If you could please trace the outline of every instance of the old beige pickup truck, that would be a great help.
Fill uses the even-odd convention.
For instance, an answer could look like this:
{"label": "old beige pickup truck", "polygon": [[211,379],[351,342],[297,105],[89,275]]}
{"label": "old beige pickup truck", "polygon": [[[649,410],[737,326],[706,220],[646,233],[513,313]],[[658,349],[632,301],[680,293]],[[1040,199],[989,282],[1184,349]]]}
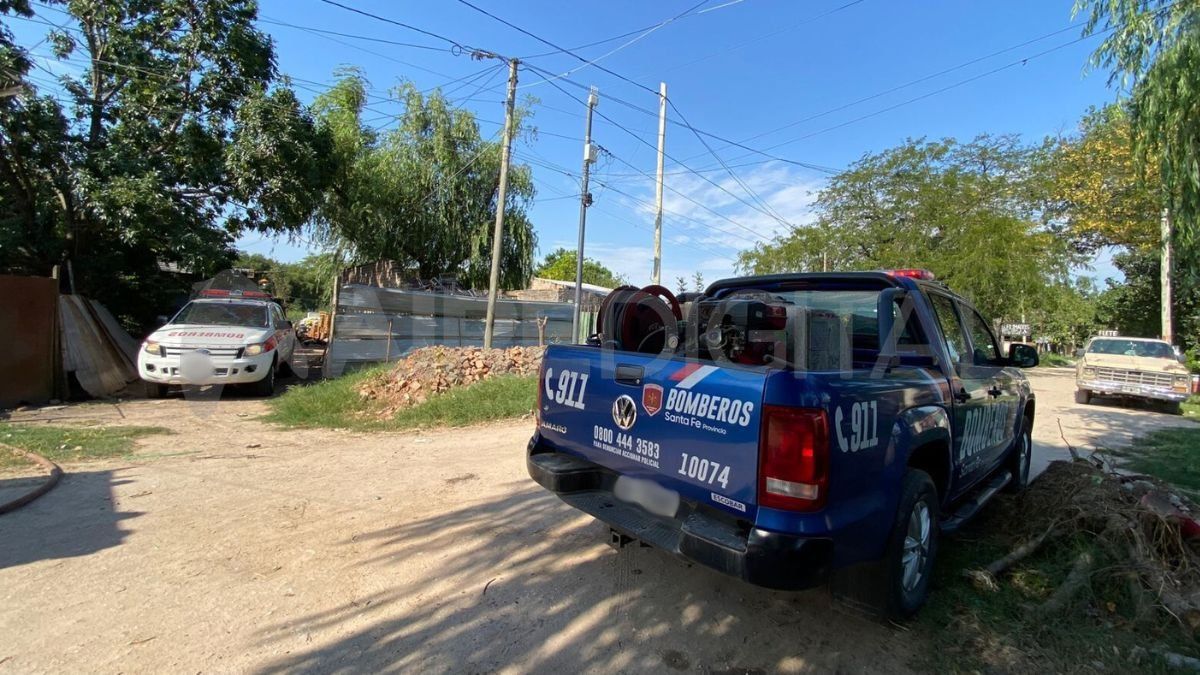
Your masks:
{"label": "old beige pickup truck", "polygon": [[1190,396],[1191,376],[1172,346],[1163,340],[1127,337],[1093,337],[1080,352],[1076,368],[1076,402],[1086,404],[1095,396],[1115,397],[1139,399],[1155,404],[1173,414],[1181,414],[1181,403]]}

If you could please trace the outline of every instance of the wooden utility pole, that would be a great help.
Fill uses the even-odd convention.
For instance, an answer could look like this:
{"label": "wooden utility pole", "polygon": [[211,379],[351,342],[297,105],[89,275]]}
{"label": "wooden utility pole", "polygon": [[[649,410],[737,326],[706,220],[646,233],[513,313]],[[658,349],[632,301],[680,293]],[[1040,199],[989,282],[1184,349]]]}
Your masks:
{"label": "wooden utility pole", "polygon": [[1161,259],[1160,263],[1161,305],[1161,336],[1164,341],[1174,345],[1172,311],[1172,284],[1171,280],[1172,262],[1172,233],[1173,229],[1170,209],[1164,207],[1161,218]]}
{"label": "wooden utility pole", "polygon": [[595,155],[591,140],[593,112],[598,102],[598,93],[596,88],[592,87],[589,93],[585,129],[578,232],[578,239],[576,255],[577,260],[575,281],[574,304],[572,318],[572,342],[578,342],[581,307],[584,260],[585,233],[587,209],[591,202],[589,187],[590,164],[595,161]]}
{"label": "wooden utility pole", "polygon": [[665,82],[660,82],[660,90],[656,187],[656,205],[654,247],[654,258],[652,278],[652,283],[658,286],[661,282],[661,248],[663,204],[665,137],[667,100],[667,86]]}
{"label": "wooden utility pole", "polygon": [[504,215],[506,202],[507,177],[509,166],[514,120],[514,108],[519,62],[515,57],[509,60],[510,70],[506,103],[506,111],[497,201],[497,210],[493,235],[492,254],[483,346],[486,350],[491,348],[494,330],[495,307],[499,290],[499,285]]}

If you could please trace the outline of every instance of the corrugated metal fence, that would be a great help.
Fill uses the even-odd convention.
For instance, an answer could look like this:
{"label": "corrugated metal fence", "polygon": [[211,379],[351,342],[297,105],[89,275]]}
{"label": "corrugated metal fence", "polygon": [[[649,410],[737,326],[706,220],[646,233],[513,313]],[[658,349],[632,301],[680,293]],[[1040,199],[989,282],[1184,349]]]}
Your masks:
{"label": "corrugated metal fence", "polygon": [[[383,288],[354,284],[344,284],[337,289],[333,333],[326,356],[326,376],[336,376],[368,364],[399,359],[414,348],[431,345],[482,346],[486,313],[486,297]],[[539,343],[539,319],[545,319],[544,340],[546,344],[570,341],[572,305],[565,303],[509,300],[503,299],[497,301],[494,326],[493,347],[534,346]],[[586,329],[595,319],[586,315],[582,323]]]}

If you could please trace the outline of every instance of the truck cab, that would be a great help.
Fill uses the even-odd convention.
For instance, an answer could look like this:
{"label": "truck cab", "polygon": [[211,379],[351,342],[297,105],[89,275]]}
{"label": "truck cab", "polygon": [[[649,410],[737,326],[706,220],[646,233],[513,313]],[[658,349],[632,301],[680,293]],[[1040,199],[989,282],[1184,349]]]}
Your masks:
{"label": "truck cab", "polygon": [[665,287],[616,289],[602,305],[596,334],[584,345],[551,345],[542,364],[536,431],[529,443],[527,466],[533,479],[571,505],[607,523],[616,545],[638,540],[756,585],[795,591],[867,572],[879,590],[867,600],[889,616],[909,616],[925,601],[939,533],[956,529],[1002,488],[1018,489],[1028,481],[1034,396],[1018,367],[1036,365],[1036,352],[1021,344],[1003,356],[988,323],[970,304],[921,270],[892,272],[820,273],[744,277],[716,282],[684,308]]}

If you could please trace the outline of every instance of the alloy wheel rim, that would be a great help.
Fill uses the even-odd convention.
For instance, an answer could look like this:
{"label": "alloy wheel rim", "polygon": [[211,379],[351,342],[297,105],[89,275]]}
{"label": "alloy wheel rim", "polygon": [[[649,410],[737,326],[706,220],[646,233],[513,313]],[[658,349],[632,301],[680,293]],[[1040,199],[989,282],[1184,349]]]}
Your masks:
{"label": "alloy wheel rim", "polygon": [[915,504],[911,512],[904,541],[901,561],[902,565],[902,586],[906,592],[910,592],[918,586],[925,574],[925,568],[929,553],[932,525],[931,515],[928,506],[921,500]]}

